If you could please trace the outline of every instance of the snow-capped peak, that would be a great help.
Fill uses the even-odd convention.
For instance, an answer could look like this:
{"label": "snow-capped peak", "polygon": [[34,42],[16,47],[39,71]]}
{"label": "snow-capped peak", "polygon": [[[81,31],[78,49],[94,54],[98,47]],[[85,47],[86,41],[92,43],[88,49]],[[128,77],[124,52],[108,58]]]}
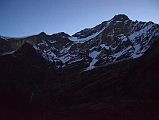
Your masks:
{"label": "snow-capped peak", "polygon": [[[159,38],[159,25],[152,22],[144,22],[134,21],[130,20],[127,16],[123,14],[119,14],[114,16],[111,20],[102,22],[102,23],[92,28],[88,28],[80,31],[71,36],[63,32],[58,33],[50,35],[48,35],[45,33],[41,33],[35,36],[32,36],[28,38],[25,38],[26,41],[32,44],[41,55],[46,59],[52,62],[56,62],[57,68],[63,67],[74,65],[79,62],[83,66],[82,69],[89,70],[96,68],[97,66],[101,66],[110,63],[112,63],[126,59],[132,59],[140,57],[145,53],[148,48],[152,45],[153,41]],[[11,43],[7,45],[9,46],[1,45],[2,50],[6,51],[6,48],[10,48]],[[3,39],[8,39],[8,38],[0,36]],[[20,45],[24,42],[21,42],[16,45]],[[25,40],[20,38],[19,40]],[[12,49],[17,47],[13,47]]]}

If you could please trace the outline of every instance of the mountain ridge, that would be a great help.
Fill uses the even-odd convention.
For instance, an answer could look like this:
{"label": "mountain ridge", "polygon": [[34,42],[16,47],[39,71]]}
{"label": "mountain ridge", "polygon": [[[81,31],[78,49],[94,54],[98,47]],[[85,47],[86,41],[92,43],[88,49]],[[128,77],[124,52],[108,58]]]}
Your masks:
{"label": "mountain ridge", "polygon": [[[5,37],[4,40],[0,40],[1,47],[0,52],[2,54],[5,52],[10,52],[19,48],[23,43],[27,42],[33,45],[34,47],[46,60],[57,63],[57,68],[64,67],[73,63],[81,61],[85,65],[84,69],[89,70],[94,69],[95,67],[110,63],[115,62],[119,60],[130,58],[136,58],[142,56],[145,51],[150,47],[153,42],[153,40],[159,38],[159,25],[152,22],[148,22],[134,21],[130,20],[127,16],[123,14],[119,14],[114,16],[111,20],[105,21],[95,27],[91,28],[84,29],[76,33],[71,36],[69,34],[62,32],[50,35],[45,34],[47,33],[42,32],[37,35],[31,36],[24,38],[18,38],[18,42],[15,38],[9,38],[8,41]],[[0,38],[3,39],[3,37]]]}

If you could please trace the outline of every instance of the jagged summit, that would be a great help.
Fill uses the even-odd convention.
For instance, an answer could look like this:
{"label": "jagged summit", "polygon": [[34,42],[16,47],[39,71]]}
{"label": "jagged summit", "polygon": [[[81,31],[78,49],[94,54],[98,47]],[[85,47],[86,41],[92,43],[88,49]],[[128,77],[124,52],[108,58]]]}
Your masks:
{"label": "jagged summit", "polygon": [[61,32],[57,33],[51,35],[54,36],[55,35],[56,36],[69,37],[70,37],[70,35],[64,32]]}
{"label": "jagged summit", "polygon": [[127,15],[123,14],[120,14],[116,15],[111,19],[117,21],[121,21],[130,20]]}
{"label": "jagged summit", "polygon": [[40,36],[46,36],[48,35],[44,32],[39,33]]}

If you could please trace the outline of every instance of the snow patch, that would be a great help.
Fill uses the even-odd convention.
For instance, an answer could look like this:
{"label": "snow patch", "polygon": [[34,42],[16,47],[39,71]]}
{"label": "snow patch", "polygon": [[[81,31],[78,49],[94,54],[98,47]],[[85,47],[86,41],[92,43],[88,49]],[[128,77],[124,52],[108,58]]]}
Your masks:
{"label": "snow patch", "polygon": [[134,41],[136,37],[142,36],[145,37],[146,33],[152,28],[154,24],[150,24],[146,26],[140,30],[136,32],[135,32],[129,36],[127,37],[132,41]]}
{"label": "snow patch", "polygon": [[64,63],[65,63],[69,61],[70,61],[71,57],[69,54],[65,54],[67,55],[64,55],[58,58],[63,62]]}
{"label": "snow patch", "polygon": [[89,67],[86,68],[86,72],[87,70],[91,70],[95,68],[94,64],[95,66],[95,63],[99,60],[97,58],[101,52],[102,51],[97,52],[99,51],[94,51],[89,54],[89,55],[92,59],[91,63],[90,63]]}
{"label": "snow patch", "polygon": [[122,34],[120,37],[120,38],[122,42],[126,42],[128,40],[126,36]]}
{"label": "snow patch", "polygon": [[94,51],[92,52],[88,55],[92,58],[97,58],[97,56],[101,53],[97,51]]}
{"label": "snow patch", "polygon": [[125,49],[119,52],[112,55],[111,56],[116,58],[116,59],[127,52],[129,50],[133,47],[131,46],[130,46]]}
{"label": "snow patch", "polygon": [[107,49],[108,51],[109,49],[111,47],[104,44],[99,45],[103,48]]}
{"label": "snow patch", "polygon": [[106,28],[104,27],[103,29],[96,33],[85,38],[81,38],[79,39],[76,37],[69,37],[70,40],[76,43],[84,43],[94,38],[100,34],[102,32],[104,32],[102,31]]}
{"label": "snow patch", "polygon": [[84,59],[79,59],[72,61],[67,64],[72,64],[73,63],[82,61]]}
{"label": "snow patch", "polygon": [[72,46],[67,46],[69,47],[65,47],[59,52],[62,53],[63,53],[63,54],[68,52],[71,47]]}
{"label": "snow patch", "polygon": [[15,51],[10,51],[12,52],[6,52],[1,55],[9,55],[14,54]]}
{"label": "snow patch", "polygon": [[30,36],[18,37],[12,37],[4,36],[0,36],[1,39],[7,40],[12,39],[16,40],[23,39],[28,37],[32,37]]}

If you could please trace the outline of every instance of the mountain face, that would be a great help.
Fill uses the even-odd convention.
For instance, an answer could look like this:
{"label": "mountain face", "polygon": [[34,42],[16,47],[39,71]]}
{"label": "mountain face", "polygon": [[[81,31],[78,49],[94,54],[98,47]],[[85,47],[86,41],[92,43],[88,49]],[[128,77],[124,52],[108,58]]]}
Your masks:
{"label": "mountain face", "polygon": [[[39,114],[40,118],[37,119],[44,119],[48,120],[54,118],[56,119],[56,115],[61,119],[67,119],[68,115],[74,119],[86,119],[83,110],[87,115],[91,114],[92,118],[98,120],[104,115],[106,119],[121,119],[120,113],[123,114],[129,118],[133,116],[134,119],[146,119],[149,117],[152,119],[158,119],[159,103],[158,105],[159,95],[158,96],[159,88],[159,78],[158,74],[159,68],[159,25],[152,22],[146,22],[132,21],[125,15],[115,15],[111,20],[102,23],[92,28],[82,30],[71,36],[63,32],[51,35],[48,35],[43,32],[39,34],[23,38],[14,38],[0,37],[0,99],[0,113],[6,112],[3,119],[7,117],[6,114],[18,112],[22,118],[27,120],[28,115]],[[78,112],[77,116],[72,116],[74,112]],[[35,116],[31,116],[29,119],[36,119]],[[93,114],[89,112],[93,110]]]}
{"label": "mountain face", "polygon": [[71,65],[76,63],[78,64],[82,64],[84,70],[90,70],[96,67],[104,65],[108,63],[113,63],[122,60],[132,58],[137,58],[143,55],[144,53],[159,36],[159,25],[152,22],[145,22],[133,21],[129,19],[126,15],[120,14],[115,16],[110,20],[102,23],[92,28],[85,29],[78,32],[71,36],[63,32],[51,35],[47,35],[43,32],[37,35],[24,38],[21,39],[1,37],[0,43],[1,47],[1,54],[3,54],[10,51],[15,50],[19,47],[26,42],[32,44],[37,51],[47,60],[56,63],[56,68],[63,68]]}

